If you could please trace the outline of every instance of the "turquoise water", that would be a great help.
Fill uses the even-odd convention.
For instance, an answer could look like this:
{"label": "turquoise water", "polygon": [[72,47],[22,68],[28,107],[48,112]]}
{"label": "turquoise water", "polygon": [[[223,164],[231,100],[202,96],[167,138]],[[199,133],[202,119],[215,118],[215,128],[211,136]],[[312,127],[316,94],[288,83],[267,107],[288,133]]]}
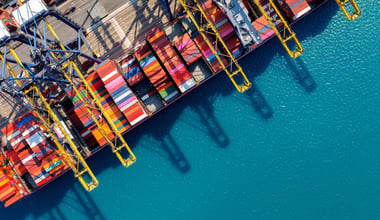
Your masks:
{"label": "turquoise water", "polygon": [[[293,27],[306,51],[296,62],[288,58],[278,41],[274,39],[240,62],[250,78],[255,81],[255,88],[244,94],[238,94],[225,75],[219,75],[130,133],[126,136],[138,159],[137,163],[128,169],[123,168],[107,148],[88,160],[101,185],[91,193],[85,192],[70,172],[28,198],[7,209],[0,207],[0,219],[198,219],[380,219],[380,213],[380,101],[380,6],[377,0],[357,1],[363,11],[362,17],[353,22],[348,22],[332,1]],[[257,101],[258,93],[262,95],[273,113],[272,117],[265,119],[256,109],[266,103]]]}

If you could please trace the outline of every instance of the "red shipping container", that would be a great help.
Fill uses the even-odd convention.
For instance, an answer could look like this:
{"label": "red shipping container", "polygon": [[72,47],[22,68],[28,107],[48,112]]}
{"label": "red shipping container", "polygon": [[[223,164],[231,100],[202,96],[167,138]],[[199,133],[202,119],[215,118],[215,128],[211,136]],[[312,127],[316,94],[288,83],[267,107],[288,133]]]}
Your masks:
{"label": "red shipping container", "polygon": [[237,37],[233,36],[231,38],[226,41],[225,40],[226,45],[231,52],[237,48],[240,47],[241,44],[240,43],[239,39]]}
{"label": "red shipping container", "polygon": [[150,81],[154,86],[157,85],[161,84],[162,82],[168,79],[168,77],[165,72],[161,69],[157,71],[156,74],[149,76],[149,79]]}
{"label": "red shipping container", "polygon": [[167,44],[166,45],[159,49],[155,50],[155,51],[159,58],[163,63],[175,57],[177,57],[177,53],[176,52],[172,47],[171,45]]}
{"label": "red shipping container", "polygon": [[44,172],[44,170],[42,166],[32,166],[28,168],[29,173],[32,177],[33,178],[34,178],[39,175],[43,172]]}
{"label": "red shipping container", "polygon": [[12,122],[14,123],[11,123],[1,129],[2,131],[7,137],[11,135],[17,131],[18,131],[18,129],[16,123],[17,122]]}
{"label": "red shipping container", "polygon": [[6,181],[2,182],[2,184],[0,186],[0,192],[6,190],[6,189],[11,187],[12,186],[9,179],[7,177]]}
{"label": "red shipping container", "polygon": [[3,202],[15,194],[16,194],[17,191],[16,190],[14,187],[11,186],[4,189],[5,190],[0,191],[0,200]]}
{"label": "red shipping container", "polygon": [[40,160],[42,159],[54,151],[51,145],[46,141],[42,143],[41,143],[34,148],[32,149],[35,154],[36,155],[38,160]]}
{"label": "red shipping container", "polygon": [[164,32],[157,26],[153,28],[149,31],[150,32],[145,33],[145,36],[148,41],[151,42],[162,36],[163,36]]}
{"label": "red shipping container", "polygon": [[2,184],[2,180],[3,182],[6,178],[7,180],[7,175],[6,177],[2,171],[0,173],[0,187]]}
{"label": "red shipping container", "polygon": [[20,162],[20,160],[16,152],[12,149],[8,149],[6,152],[7,155],[10,161],[14,164],[18,162]]}
{"label": "red shipping container", "polygon": [[126,110],[129,110],[124,112],[126,112],[126,116],[128,120],[131,124],[135,124],[138,122],[133,122],[141,116],[144,115],[146,115],[144,111],[143,111],[139,102],[137,102],[131,106]]}
{"label": "red shipping container", "polygon": [[18,162],[13,164],[13,165],[17,172],[20,176],[25,175],[23,174],[27,173],[27,170],[21,161]]}
{"label": "red shipping container", "polygon": [[253,27],[259,32],[259,35],[262,40],[264,40],[270,36],[274,34],[274,32],[271,28],[269,24],[265,18],[266,17],[262,16],[256,19],[256,20],[252,22]]}
{"label": "red shipping container", "polygon": [[50,175],[46,177],[42,180],[37,183],[36,183],[38,187],[39,187],[46,183],[52,179],[52,175],[51,177]]}
{"label": "red shipping container", "polygon": [[19,138],[13,141],[15,142],[11,142],[11,145],[14,150],[18,152],[22,150],[28,146],[28,144],[24,138],[25,137],[19,136],[21,137],[17,137]]}
{"label": "red shipping container", "polygon": [[147,55],[151,54],[151,50],[149,48],[147,44],[145,44],[145,45],[136,50],[135,53],[134,53],[137,59],[140,60],[147,56]]}
{"label": "red shipping container", "polygon": [[172,79],[178,84],[176,85],[181,85],[191,79],[192,79],[192,77],[188,75],[190,74],[185,66],[181,66],[183,67],[179,69],[174,73],[170,75],[174,78]]}
{"label": "red shipping container", "polygon": [[60,164],[49,171],[49,174],[53,176],[56,176],[62,173],[65,169],[65,165],[62,163]]}
{"label": "red shipping container", "polygon": [[192,65],[195,62],[200,58],[201,58],[201,56],[200,52],[190,37],[186,32],[184,35],[180,36],[176,39],[174,40],[174,44],[186,62],[188,66]]}
{"label": "red shipping container", "polygon": [[5,201],[5,205],[3,206],[8,207],[16,202],[22,198],[23,198],[23,195],[19,194],[15,194],[15,195]]}
{"label": "red shipping container", "polygon": [[171,74],[173,70],[175,72],[176,69],[181,68],[185,65],[184,64],[181,59],[177,56],[176,56],[164,63],[164,65],[168,71],[170,75]]}
{"label": "red shipping container", "polygon": [[161,79],[160,80],[155,82],[154,84],[153,82],[153,86],[158,87],[163,84],[167,82],[170,82],[170,80],[166,77]]}
{"label": "red shipping container", "polygon": [[49,164],[51,165],[53,163],[57,160],[61,160],[61,159],[56,153],[52,153],[48,155],[41,161],[41,166],[43,167]]}

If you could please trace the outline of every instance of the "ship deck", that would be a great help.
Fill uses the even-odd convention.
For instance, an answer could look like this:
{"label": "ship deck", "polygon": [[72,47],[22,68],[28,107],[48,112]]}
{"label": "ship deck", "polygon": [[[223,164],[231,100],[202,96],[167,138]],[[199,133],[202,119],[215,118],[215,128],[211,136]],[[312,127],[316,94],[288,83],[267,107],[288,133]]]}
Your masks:
{"label": "ship deck", "polygon": [[[166,27],[166,34],[175,36],[182,33],[174,26],[165,26],[169,21],[168,15],[159,1],[153,0],[140,1],[134,0],[107,4],[97,7],[102,7],[108,13],[99,21],[94,23],[87,12],[93,8],[93,1],[75,1],[76,10],[68,16],[79,24],[83,26],[87,34],[87,38],[92,48],[97,51],[101,59],[108,59],[119,60],[132,53],[134,49],[139,47],[145,43],[145,38],[144,34],[151,30],[155,26],[160,25]],[[0,127],[3,127],[26,112],[28,109],[21,99],[14,98],[9,95],[4,93],[0,93]],[[68,41],[72,36],[55,20],[49,21],[63,41]],[[74,1],[68,1],[56,8],[62,12],[67,8],[71,7]],[[197,87],[195,86],[183,93],[166,106],[170,105]],[[179,1],[171,1],[170,7],[174,13],[174,9],[179,7]],[[214,74],[209,73],[200,84],[202,84],[221,71]],[[210,70],[200,67],[196,69],[201,74]],[[151,117],[146,118],[130,128],[128,132]],[[245,53],[237,59],[240,59],[254,50],[259,47],[255,47]],[[262,42],[259,46],[264,44],[276,35],[273,34]],[[153,113],[154,114],[161,112],[165,107]],[[265,116],[265,109],[262,109]],[[82,51],[88,53],[91,51]]]}
{"label": "ship deck", "polygon": [[[99,4],[99,1],[82,0],[79,1],[69,0],[55,8],[62,12],[74,5],[76,8],[74,12],[68,15],[68,17],[84,27],[88,34],[87,38],[93,49],[95,49],[102,58],[118,59],[127,54],[131,50],[141,45],[144,40],[144,33],[160,23],[167,23],[169,18],[160,1],[152,0],[139,1],[135,0],[115,1],[102,1],[105,3],[98,6],[104,8],[108,15],[95,24],[89,13],[94,6],[94,2]],[[3,127],[24,114],[28,111],[27,107],[20,98],[16,98],[6,93],[0,92],[0,127]],[[73,33],[67,33],[64,27],[53,19],[51,23],[57,34],[65,40],[70,40]],[[170,6],[173,12],[179,5],[178,1],[171,1]]]}

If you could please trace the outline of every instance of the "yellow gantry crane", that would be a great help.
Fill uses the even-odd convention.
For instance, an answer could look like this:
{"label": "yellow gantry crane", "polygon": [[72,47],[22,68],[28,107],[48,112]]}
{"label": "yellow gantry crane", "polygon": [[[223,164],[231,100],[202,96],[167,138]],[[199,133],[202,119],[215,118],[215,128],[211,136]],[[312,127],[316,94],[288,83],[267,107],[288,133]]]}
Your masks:
{"label": "yellow gantry crane", "polygon": [[[252,85],[246,76],[243,70],[236,60],[219,34],[212,22],[207,16],[205,11],[203,9],[201,3],[197,0],[190,1],[184,0],[179,0],[182,6],[205,41],[220,64],[238,91],[242,93],[251,87]],[[237,77],[239,76],[243,79],[243,83],[240,84],[236,82],[235,77]],[[199,21],[194,17],[193,12],[199,12],[200,17]],[[229,59],[229,64],[225,65],[223,62],[222,57]],[[215,44],[212,43],[209,38],[206,34],[215,39]],[[224,49],[218,53],[217,51],[218,45]]]}
{"label": "yellow gantry crane", "polygon": [[[339,7],[342,11],[348,20],[352,21],[359,17],[361,13],[361,12],[355,0],[335,0]],[[348,4],[352,4],[351,5],[353,8],[353,12],[350,14],[347,10],[345,6]]]}
{"label": "yellow gantry crane", "polygon": [[[60,70],[68,81],[73,87],[74,91],[80,100],[85,106],[87,111],[98,127],[102,135],[111,147],[114,154],[115,154],[122,164],[122,165],[127,167],[131,165],[136,161],[136,157],[126,142],[124,138],[117,128],[113,122],[111,117],[102,105],[100,101],[96,98],[95,93],[89,85],[86,80],[84,75],[81,71],[76,62],[71,59],[62,64],[62,68]],[[77,85],[72,81],[73,77],[71,73],[75,72],[80,78],[82,86],[84,86],[85,93],[91,96],[84,97],[81,92],[77,89]],[[52,27],[45,18],[45,23],[49,30],[57,41],[59,45],[62,50],[66,50],[65,46],[61,42],[58,36]],[[111,131],[103,127],[101,122],[104,118],[107,123],[111,128]],[[93,114],[92,109],[96,108],[102,117],[98,118]],[[123,154],[122,150],[127,150],[129,157],[125,158],[122,154]],[[112,132],[115,137],[112,141],[108,136],[109,132]],[[71,69],[75,71],[66,71],[67,69]],[[40,35],[41,39],[44,37]],[[51,52],[52,56],[55,55]],[[89,102],[86,100],[90,99]]]}
{"label": "yellow gantry crane", "polygon": [[[21,89],[24,96],[32,108],[34,113],[38,118],[45,131],[51,137],[64,161],[73,171],[76,177],[87,191],[91,191],[97,187],[99,183],[92,171],[89,167],[73,141],[61,123],[58,117],[54,112],[46,99],[43,95],[38,86],[33,82],[25,88],[20,80],[15,80],[17,85]],[[22,70],[25,77],[30,77],[30,75],[23,64],[19,57],[9,43],[8,44],[4,52],[4,54],[0,52],[0,58],[13,78],[18,78],[15,72],[4,56],[7,52],[7,48],[22,69]],[[58,137],[54,130],[54,127],[58,127],[64,138]],[[90,178],[90,182],[85,180],[85,175]],[[70,149],[71,153],[67,151],[66,146]],[[63,142],[66,142],[66,145],[59,140],[63,139]]]}
{"label": "yellow gantry crane", "polygon": [[[75,93],[80,100],[84,105],[87,111],[99,129],[102,136],[107,142],[111,147],[113,152],[121,162],[123,166],[127,167],[131,165],[136,161],[136,157],[128,145],[126,141],[113,122],[112,118],[102,105],[100,101],[96,98],[95,93],[89,85],[86,80],[84,75],[72,57],[70,59],[60,64],[58,68],[61,73],[63,74],[66,79],[72,86]],[[64,45],[55,31],[45,16],[42,20],[54,38],[57,42],[62,51],[65,51],[66,49]],[[77,84],[73,81],[73,77],[72,73],[74,73],[81,79],[80,83],[84,88],[85,93],[90,95],[85,97],[84,97],[77,87]],[[34,29],[40,38],[41,39],[46,41],[46,36],[44,35],[45,31],[40,31],[35,23],[31,23],[34,25]],[[96,109],[101,114],[101,118],[97,118],[91,110]],[[102,126],[102,120],[105,119],[106,123],[111,127],[111,130]],[[112,141],[108,136],[111,131],[115,137]],[[49,51],[50,55],[56,59],[54,52]],[[129,156],[124,158],[124,152],[121,151],[126,151]],[[64,55],[69,56],[69,52],[65,52]],[[96,55],[96,51],[92,52]],[[65,71],[68,69],[73,71]],[[19,1],[20,6],[22,1]]]}
{"label": "yellow gantry crane", "polygon": [[[268,2],[268,10],[265,10],[259,1],[260,0],[254,0],[255,3],[273,30],[290,57],[295,58],[302,54],[303,53],[303,49],[300,43],[295,34],[290,27],[277,7],[272,0],[267,0]],[[274,23],[275,23],[273,20],[273,16],[269,15],[273,8],[273,12],[277,14],[283,25],[283,35],[281,35],[281,34]],[[296,46],[296,50],[291,50],[288,45],[287,42],[291,40],[293,40]]]}

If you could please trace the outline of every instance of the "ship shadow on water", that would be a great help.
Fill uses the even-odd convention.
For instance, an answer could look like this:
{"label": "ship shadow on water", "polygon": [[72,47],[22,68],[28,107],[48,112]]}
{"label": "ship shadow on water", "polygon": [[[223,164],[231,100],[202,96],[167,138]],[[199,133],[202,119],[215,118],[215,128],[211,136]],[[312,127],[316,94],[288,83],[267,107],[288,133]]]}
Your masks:
{"label": "ship shadow on water", "polygon": [[[198,121],[184,120],[188,125],[201,130],[215,141],[217,145],[225,149],[231,142],[214,114],[213,101],[219,96],[229,96],[236,91],[225,74],[220,74],[212,79],[147,121],[126,135],[126,139],[131,147],[139,145],[156,153],[162,158],[169,161],[182,173],[187,173],[191,168],[190,163],[180,148],[189,146],[179,146],[175,138],[170,131],[175,122],[187,107],[199,116]],[[60,209],[60,205],[66,205],[90,219],[106,219],[93,199],[76,181],[70,171],[28,198],[21,201],[8,208],[0,207],[0,219],[9,219],[9,215],[14,219],[24,219],[28,217],[37,218],[47,216],[47,219],[66,219],[65,213]],[[301,42],[306,38],[316,36],[325,30],[331,18],[337,13],[338,9],[334,1],[330,1],[311,15],[298,22],[293,28]],[[244,69],[248,66],[254,67],[246,71],[248,77],[252,82],[258,76],[265,72],[273,57],[279,54],[286,57],[283,48],[277,39],[273,39],[240,61]],[[308,92],[314,91],[317,85],[301,58],[294,61],[289,58],[284,58],[290,71],[289,75]],[[254,110],[264,119],[268,119],[273,116],[273,111],[265,99],[266,94],[262,94],[254,82],[252,88],[243,94],[233,94],[244,98],[237,98],[237,102],[243,99],[251,103]],[[107,147],[89,159],[89,163],[96,175],[112,167],[122,166],[115,156],[111,154],[111,149]],[[147,145],[138,143],[146,134],[156,139]],[[139,16],[134,23],[138,24],[137,19],[145,19]],[[204,128],[200,128],[196,123],[202,124]],[[247,61],[250,65],[244,65]],[[115,43],[116,48],[120,46]],[[105,42],[100,42],[105,45]]]}
{"label": "ship shadow on water", "polygon": [[176,140],[176,137],[171,134],[171,129],[176,120],[181,112],[183,107],[180,105],[172,105],[163,111],[154,116],[136,128],[125,135],[126,140],[132,148],[138,146],[143,148],[152,152],[156,155],[165,160],[170,162],[176,169],[182,173],[187,173],[191,169],[191,165],[182,151]]}
{"label": "ship shadow on water", "polygon": [[47,185],[36,193],[33,194],[27,198],[7,208],[1,207],[0,210],[0,219],[9,219],[10,215],[14,219],[24,219],[28,218],[35,219],[39,218],[44,219],[56,219],[62,220],[69,219],[62,209],[64,205],[66,210],[68,206],[69,208],[82,215],[81,219],[91,219],[104,220],[105,218],[95,202],[87,191],[85,191],[79,183],[74,181],[73,172],[68,172],[56,180],[52,183]]}

